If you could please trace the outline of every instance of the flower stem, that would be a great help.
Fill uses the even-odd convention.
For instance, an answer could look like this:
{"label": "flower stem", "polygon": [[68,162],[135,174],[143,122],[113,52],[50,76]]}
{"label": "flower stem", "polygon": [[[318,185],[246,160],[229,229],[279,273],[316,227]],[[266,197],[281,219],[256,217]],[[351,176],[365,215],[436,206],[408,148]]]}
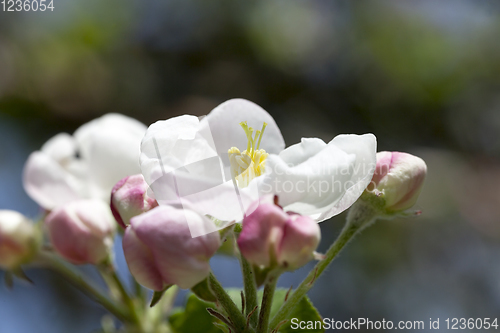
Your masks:
{"label": "flower stem", "polygon": [[216,278],[211,272],[208,278],[210,287],[217,299],[217,301],[223,308],[226,312],[229,318],[234,325],[234,329],[236,330],[236,333],[249,332],[248,328],[246,325],[246,319],[233,301]]}
{"label": "flower stem", "polygon": [[131,277],[132,282],[134,287],[134,293],[137,298],[141,301],[141,304],[145,304],[146,302],[145,292],[144,291],[141,285],[136,281],[134,277]]}
{"label": "flower stem", "polygon": [[264,289],[260,312],[259,316],[259,320],[257,328],[257,333],[268,333],[269,319],[271,310],[272,302],[276,286],[278,278],[277,276],[271,276],[266,284]]}
{"label": "flower stem", "polygon": [[117,287],[120,293],[122,299],[128,308],[131,317],[131,321],[136,325],[139,332],[142,332],[142,326],[140,318],[136,310],[133,300],[131,299],[122,282],[118,276],[115,268],[111,266],[108,271],[111,278],[114,283]]}
{"label": "flower stem", "polygon": [[85,294],[92,298],[120,320],[124,322],[129,322],[130,318],[127,309],[109,299],[99,288],[95,286],[85,277],[73,267],[69,266],[56,256],[46,252],[40,251],[38,255],[37,261],[47,267],[61,275],[68,281]]}
{"label": "flower stem", "polygon": [[288,319],[293,309],[312,287],[317,279],[336,257],[345,246],[357,233],[371,224],[377,215],[377,210],[363,200],[358,200],[351,208],[347,216],[347,221],[339,236],[325,254],[325,258],[317,263],[313,269],[297,288],[289,297],[288,299],[281,307],[270,323],[270,328],[275,328],[281,321]]}
{"label": "flower stem", "polygon": [[[257,289],[255,279],[252,268],[250,264],[244,257],[240,255],[240,259],[243,278],[244,285],[245,303],[246,315],[248,316],[254,310],[257,305]],[[255,312],[250,318],[250,324],[254,327],[256,327],[258,323],[258,317]]]}
{"label": "flower stem", "polygon": [[175,285],[166,290],[163,296],[157,305],[152,308],[148,308],[143,323],[145,332],[154,332],[156,333],[163,332],[169,328],[167,321],[165,320],[167,315],[172,309],[174,305],[174,302],[177,296],[179,288]]}

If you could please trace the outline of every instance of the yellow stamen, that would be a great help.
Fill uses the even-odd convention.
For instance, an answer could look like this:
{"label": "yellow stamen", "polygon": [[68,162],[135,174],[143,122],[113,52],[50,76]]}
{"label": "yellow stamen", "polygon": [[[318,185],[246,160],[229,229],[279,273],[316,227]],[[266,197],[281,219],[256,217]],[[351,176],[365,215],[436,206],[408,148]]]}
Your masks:
{"label": "yellow stamen", "polygon": [[267,124],[263,123],[262,130],[255,131],[255,135],[253,135],[254,129],[248,126],[246,121],[239,123],[245,132],[248,141],[246,151],[240,152],[238,148],[234,147],[228,150],[229,158],[231,166],[231,171],[236,180],[239,187],[242,188],[247,187],[252,179],[261,175],[265,172],[265,161],[268,155],[265,150],[259,148],[263,136],[264,130]]}
{"label": "yellow stamen", "polygon": [[259,140],[257,146],[257,150],[259,149],[261,140],[264,133],[264,131],[267,125],[268,124],[264,122],[263,125],[262,130],[260,132]]}

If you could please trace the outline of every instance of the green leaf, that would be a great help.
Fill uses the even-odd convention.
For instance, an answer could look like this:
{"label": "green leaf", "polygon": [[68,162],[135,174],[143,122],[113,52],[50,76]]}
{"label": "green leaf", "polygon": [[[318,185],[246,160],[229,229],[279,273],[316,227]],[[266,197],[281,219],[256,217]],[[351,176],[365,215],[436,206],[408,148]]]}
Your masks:
{"label": "green leaf", "polygon": [[[317,321],[322,321],[322,318],[307,296],[305,296],[294,309],[290,317],[288,322],[282,325],[279,330],[279,333],[286,333],[297,332],[297,329],[292,329],[290,320],[295,317],[299,321],[306,321],[304,322],[312,321],[313,323]],[[283,303],[288,291],[287,289],[278,288],[274,294],[270,317],[273,318]],[[240,292],[242,292],[238,289],[231,288],[231,289],[226,290],[235,303],[240,307],[241,299]],[[308,329],[307,333],[320,333],[325,332],[325,329]],[[261,289],[258,293],[258,303],[260,307],[263,293]],[[273,326],[270,330],[274,329]]]}
{"label": "green leaf", "polygon": [[216,302],[216,298],[215,296],[210,289],[208,283],[208,279],[203,280],[203,281],[191,288],[191,291],[202,300],[209,302]]}
{"label": "green leaf", "polygon": [[209,314],[206,309],[213,307],[213,304],[200,300],[196,295],[190,295],[188,298],[185,309],[179,309],[172,314],[169,319],[172,328],[175,333],[191,333],[195,332],[214,333],[222,333],[221,329],[215,326],[214,323],[222,324],[221,322]]}
{"label": "green leaf", "polygon": [[[323,319],[320,315],[307,296],[305,296],[294,309],[290,318],[297,318],[298,321],[310,322],[312,323],[312,327],[317,326],[323,326],[321,325],[315,325],[316,322],[322,322]],[[292,329],[290,320],[281,326],[279,330],[280,333],[286,333],[297,332],[297,329]],[[307,329],[307,332],[312,333],[322,333],[326,331],[322,328],[317,328],[315,329]]]}

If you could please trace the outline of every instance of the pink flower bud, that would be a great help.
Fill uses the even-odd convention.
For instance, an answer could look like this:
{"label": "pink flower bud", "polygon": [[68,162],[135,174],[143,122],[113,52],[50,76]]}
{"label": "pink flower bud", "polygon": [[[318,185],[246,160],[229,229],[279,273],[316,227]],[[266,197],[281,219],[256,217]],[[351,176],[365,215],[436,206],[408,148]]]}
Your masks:
{"label": "pink flower bud", "polygon": [[130,219],[133,217],[150,210],[158,205],[157,201],[148,195],[148,186],[141,173],[133,176],[129,176],[122,179],[116,184],[112,190],[111,197],[111,210],[117,222],[124,228],[130,224]]}
{"label": "pink flower bud", "polygon": [[302,266],[313,258],[313,253],[320,241],[320,229],[317,223],[309,217],[291,213],[285,213],[281,207],[272,202],[272,197],[268,196],[261,199],[258,207],[248,216],[243,221],[243,228],[238,240],[238,245],[242,254],[249,262],[262,267],[270,267],[277,264],[281,267],[289,270],[293,270]]}
{"label": "pink flower bud", "polygon": [[426,175],[427,169],[425,162],[420,158],[407,153],[395,152],[379,152],[377,155],[377,166],[372,181],[366,190],[373,192],[381,193],[385,201],[385,207],[388,212],[399,212],[411,208],[417,200],[423,184]]}
{"label": "pink flower bud", "polygon": [[184,289],[191,288],[207,277],[210,271],[209,260],[215,253],[220,246],[220,237],[218,231],[194,238],[191,237],[190,228],[197,227],[203,228],[212,222],[206,217],[191,209],[174,206],[159,206],[147,212],[132,218],[125,232],[123,243],[124,254],[130,271],[137,281],[145,287],[158,291],[163,290],[166,286],[175,284]]}
{"label": "pink flower bud", "polygon": [[102,200],[81,200],[74,201],[54,210],[46,217],[45,221],[52,244],[59,254],[69,261],[75,264],[98,264],[108,258],[113,242],[113,238],[116,224],[108,206]]}
{"label": "pink flower bud", "polygon": [[38,248],[38,239],[35,227],[27,218],[18,212],[7,210],[0,210],[0,267],[8,270],[17,268],[18,266],[27,262],[34,256]]}

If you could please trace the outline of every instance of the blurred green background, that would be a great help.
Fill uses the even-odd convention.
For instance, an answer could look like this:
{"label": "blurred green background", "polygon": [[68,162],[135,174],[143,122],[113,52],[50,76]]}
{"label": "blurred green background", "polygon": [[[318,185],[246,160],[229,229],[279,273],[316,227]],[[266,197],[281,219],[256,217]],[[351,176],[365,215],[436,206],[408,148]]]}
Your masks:
{"label": "blurred green background", "polygon": [[[34,217],[39,209],[22,190],[21,171],[28,154],[60,131],[71,133],[81,124],[107,112],[119,112],[148,123],[182,114],[204,115],[221,102],[236,97],[250,99],[273,114],[289,146],[304,137],[319,137],[327,141],[341,133],[374,133],[378,139],[378,150],[406,151],[426,159],[429,174],[417,208],[424,212],[418,219],[379,221],[352,242],[309,294],[323,316],[340,320],[363,317],[373,320],[425,320],[451,318],[495,318],[500,310],[500,1],[447,0],[391,1],[199,0],[90,0],[54,1],[54,12],[0,12],[0,209],[15,209]],[[18,284],[13,292],[0,285],[0,332],[77,333],[99,329],[102,310],[58,278],[45,271],[29,271],[37,285]],[[213,267],[226,286],[240,286],[240,272],[235,260],[215,257]],[[321,224],[323,235],[321,250],[325,250],[340,230],[345,218],[343,214]],[[297,284],[312,265],[287,275],[278,283],[284,287]],[[117,259],[125,274],[125,265],[117,243]]]}

